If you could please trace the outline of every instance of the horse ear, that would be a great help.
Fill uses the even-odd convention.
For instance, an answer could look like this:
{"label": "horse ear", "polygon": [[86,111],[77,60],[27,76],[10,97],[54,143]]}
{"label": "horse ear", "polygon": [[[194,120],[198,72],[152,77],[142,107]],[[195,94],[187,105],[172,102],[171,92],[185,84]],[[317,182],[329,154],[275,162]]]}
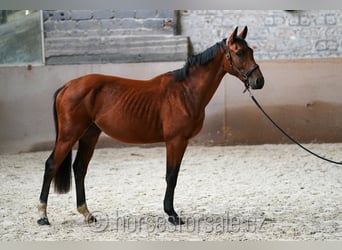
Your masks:
{"label": "horse ear", "polygon": [[230,43],[234,43],[235,39],[237,36],[238,27],[236,27],[232,34],[230,36],[229,41]]}
{"label": "horse ear", "polygon": [[244,39],[246,38],[248,30],[247,26],[245,26],[245,27],[241,33],[238,35]]}

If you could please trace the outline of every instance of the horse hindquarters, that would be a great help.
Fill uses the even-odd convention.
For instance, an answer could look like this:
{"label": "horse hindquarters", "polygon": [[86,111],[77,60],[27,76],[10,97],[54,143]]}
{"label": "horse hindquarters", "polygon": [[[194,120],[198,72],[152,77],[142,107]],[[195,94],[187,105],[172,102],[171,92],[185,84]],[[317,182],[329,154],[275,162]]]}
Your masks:
{"label": "horse hindquarters", "polygon": [[48,197],[51,182],[54,178],[57,192],[62,193],[68,192],[70,188],[71,164],[71,154],[72,148],[79,139],[85,132],[91,124],[89,117],[85,116],[80,107],[79,103],[70,102],[67,98],[64,98],[65,86],[56,92],[54,103],[54,113],[56,132],[56,141],[54,149],[52,153],[46,162],[46,164],[43,182],[38,208],[40,219],[38,220],[38,224],[43,225],[49,225],[46,212]]}

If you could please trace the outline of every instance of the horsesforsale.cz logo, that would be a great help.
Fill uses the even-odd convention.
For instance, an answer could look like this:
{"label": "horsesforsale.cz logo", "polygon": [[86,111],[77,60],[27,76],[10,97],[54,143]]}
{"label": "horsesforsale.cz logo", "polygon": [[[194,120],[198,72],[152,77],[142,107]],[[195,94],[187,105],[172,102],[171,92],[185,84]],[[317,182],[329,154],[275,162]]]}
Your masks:
{"label": "horsesforsale.cz logo", "polygon": [[161,233],[166,232],[170,233],[174,232],[201,233],[233,233],[244,232],[251,233],[262,232],[264,224],[270,220],[263,216],[258,217],[250,216],[245,217],[243,216],[233,216],[227,211],[221,215],[214,215],[210,216],[198,215],[187,217],[183,215],[181,216],[185,223],[182,225],[172,225],[165,216],[144,215],[138,216],[127,215],[121,216],[117,210],[114,216],[110,216],[107,214],[100,211],[94,211],[91,215],[97,219],[93,222],[88,224],[88,226],[92,232],[99,233],[109,231],[116,233],[138,233],[143,232],[152,234],[153,233]]}

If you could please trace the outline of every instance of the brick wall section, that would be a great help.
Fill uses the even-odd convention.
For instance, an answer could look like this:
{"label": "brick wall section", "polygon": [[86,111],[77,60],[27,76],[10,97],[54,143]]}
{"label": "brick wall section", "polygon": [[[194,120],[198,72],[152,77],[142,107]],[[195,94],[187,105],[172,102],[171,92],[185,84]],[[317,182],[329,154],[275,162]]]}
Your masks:
{"label": "brick wall section", "polygon": [[249,29],[247,40],[251,46],[256,46],[255,54],[255,58],[260,59],[315,58],[330,57],[342,57],[342,10],[317,10],[295,11],[271,10],[245,10],[241,11],[237,10],[189,10],[181,12],[182,35],[190,37],[195,53],[200,52],[229,35],[236,26],[242,27],[247,25]]}

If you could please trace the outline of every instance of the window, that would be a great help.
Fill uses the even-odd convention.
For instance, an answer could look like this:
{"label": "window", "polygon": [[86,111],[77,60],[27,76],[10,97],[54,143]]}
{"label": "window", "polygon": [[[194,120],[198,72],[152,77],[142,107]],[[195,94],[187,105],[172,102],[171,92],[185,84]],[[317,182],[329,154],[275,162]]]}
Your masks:
{"label": "window", "polygon": [[33,64],[43,64],[42,47],[42,17],[41,11],[33,10],[21,10],[17,11],[13,10],[0,10],[0,64],[10,65]]}

